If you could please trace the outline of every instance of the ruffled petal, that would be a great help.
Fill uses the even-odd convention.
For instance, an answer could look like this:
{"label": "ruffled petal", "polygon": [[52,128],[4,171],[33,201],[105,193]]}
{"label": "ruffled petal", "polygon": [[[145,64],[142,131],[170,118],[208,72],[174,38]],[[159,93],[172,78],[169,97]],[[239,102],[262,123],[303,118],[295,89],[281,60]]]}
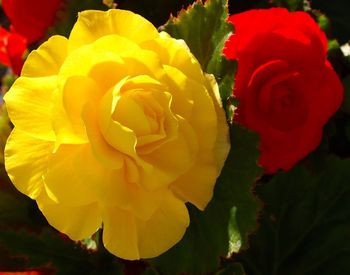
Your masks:
{"label": "ruffled petal", "polygon": [[198,86],[192,88],[191,84],[197,84],[193,81],[188,81],[188,79],[181,71],[174,67],[166,65],[164,65],[164,70],[166,71],[168,78],[165,80],[169,88],[169,91],[172,95],[172,103],[171,108],[173,112],[187,120],[191,118],[194,101],[193,103],[193,92],[197,92]]}
{"label": "ruffled petal", "polygon": [[17,189],[31,198],[36,199],[40,194],[44,185],[43,184],[43,177],[46,173],[47,165],[50,155],[53,150],[54,146],[53,142],[39,140],[18,129],[15,127],[7,141],[5,149],[5,164],[6,170],[12,182],[13,182]]}
{"label": "ruffled petal", "polygon": [[60,204],[57,204],[53,201],[43,192],[37,199],[37,203],[39,208],[43,213],[50,224],[61,232],[66,234],[73,240],[77,241],[89,237],[93,234],[101,227],[102,221],[100,210],[98,204],[96,203],[89,204],[77,207],[71,207]]}
{"label": "ruffled petal", "polygon": [[229,129],[226,117],[222,104],[218,85],[213,75],[205,74],[205,83],[207,90],[211,97],[213,101],[214,107],[216,112],[217,122],[217,134],[213,152],[214,157],[217,169],[217,175],[219,176],[226,160],[231,147],[229,133]]}
{"label": "ruffled petal", "polygon": [[180,70],[188,77],[200,83],[204,82],[203,81],[203,74],[199,62],[195,58],[190,52],[187,45],[183,40],[179,40],[171,38],[166,32],[160,33],[160,38],[143,42],[140,46],[145,49],[156,52],[161,60],[162,64],[171,66],[176,68]]}
{"label": "ruffled petal", "polygon": [[[44,179],[47,195],[56,203],[61,203],[70,206],[78,206],[88,204],[97,201],[98,197],[88,186],[79,172],[82,171],[76,168],[79,167],[83,167],[87,170],[95,171],[95,167],[87,166],[90,160],[85,160],[81,158],[81,155],[87,145],[61,145],[51,156],[47,164],[47,172],[44,177]],[[104,175],[97,172],[96,172],[100,181],[104,181]],[[93,182],[97,184],[99,183]]]}
{"label": "ruffled petal", "polygon": [[61,93],[55,94],[55,104],[53,110],[53,125],[57,138],[57,144],[77,144],[88,143],[85,126],[82,119],[83,107],[89,102],[96,102],[102,95],[102,93],[94,80],[88,77],[82,76],[73,76],[68,78]]}
{"label": "ruffled petal", "polygon": [[91,43],[101,37],[111,34],[117,34],[133,41],[136,43],[157,38],[159,35],[157,29],[148,21],[142,17],[129,11],[112,9],[106,12],[89,10],[81,12],[79,14],[77,23],[74,25],[69,38],[69,49],[73,50],[87,44]]}
{"label": "ruffled petal", "polygon": [[163,202],[158,209],[149,220],[143,221],[137,218],[136,222],[138,237],[138,245],[139,253],[142,258],[148,258],[155,257],[166,251],[181,240],[189,224],[189,216],[188,211],[184,203],[169,192],[168,194],[165,194]]}
{"label": "ruffled petal", "polygon": [[84,108],[82,116],[85,124],[88,137],[93,151],[96,158],[104,165],[112,169],[120,169],[124,164],[124,155],[120,152],[116,150],[110,145],[107,143],[102,134],[100,128],[98,124],[98,120],[96,107],[93,103],[89,103]]}
{"label": "ruffled petal", "polygon": [[149,173],[145,172],[141,181],[141,184],[151,191],[165,185],[169,184],[192,166],[196,159],[198,150],[198,141],[195,133],[190,125],[183,118],[178,118],[179,126],[177,137],[161,146],[150,154],[142,156],[144,160],[153,165],[153,170]]}
{"label": "ruffled petal", "polygon": [[128,185],[129,197],[129,208],[134,215],[139,219],[145,221],[149,219],[160,206],[167,192],[167,188],[166,187],[155,190],[149,191],[142,187],[137,184],[133,184],[129,183]]}
{"label": "ruffled petal", "polygon": [[206,206],[211,199],[213,195],[214,186],[218,175],[216,170],[212,163],[207,164],[200,161],[188,170],[185,174],[181,176],[171,184],[172,190],[180,197],[186,202],[190,202],[196,206],[199,210],[204,210]]}
{"label": "ruffled petal", "polygon": [[48,41],[44,42],[37,50],[33,50],[28,56],[22,70],[21,75],[29,77],[41,77],[48,76],[57,75],[59,70],[65,59],[67,55],[68,39],[62,36],[55,35],[51,37]]}
{"label": "ruffled petal", "polygon": [[312,110],[312,114],[315,121],[319,121],[322,125],[326,123],[331,115],[332,115],[337,111],[341,104],[343,100],[344,92],[344,87],[337,74],[332,67],[328,60],[326,62],[324,72],[322,76],[322,82],[317,81],[317,87],[314,89],[318,92],[313,100],[313,104],[311,106]]}
{"label": "ruffled petal", "polygon": [[103,241],[105,248],[115,255],[124,259],[133,260],[139,259],[143,255],[140,255],[138,247],[138,241],[137,230],[136,226],[135,219],[131,212],[115,207],[110,207],[103,210]]}
{"label": "ruffled petal", "polygon": [[213,102],[216,114],[216,120],[214,133],[216,133],[215,140],[210,148],[200,148],[196,159],[196,163],[183,175],[174,181],[171,185],[172,190],[185,201],[190,202],[203,211],[213,195],[214,186],[217,178],[220,174],[230,149],[230,145],[228,131],[228,127],[225,115],[221,105],[221,101],[217,85],[214,76],[210,75],[205,75],[206,80],[205,84]]}
{"label": "ruffled petal", "polygon": [[26,132],[32,136],[40,139],[52,141],[56,139],[52,124],[52,112],[53,104],[51,98],[56,88],[57,80],[56,76],[50,77],[42,77],[34,78],[22,77],[18,78],[11,88],[9,92],[5,94],[4,98],[9,116],[13,124],[19,129]]}
{"label": "ruffled petal", "polygon": [[133,260],[141,258],[148,258],[155,257],[167,250],[179,241],[183,236],[189,224],[189,217],[187,209],[184,203],[175,197],[169,191],[165,195],[162,203],[149,220],[145,221],[139,219],[134,216],[128,211],[124,211],[117,208],[106,208],[103,219],[104,223],[103,242],[108,250],[119,257],[126,259]]}

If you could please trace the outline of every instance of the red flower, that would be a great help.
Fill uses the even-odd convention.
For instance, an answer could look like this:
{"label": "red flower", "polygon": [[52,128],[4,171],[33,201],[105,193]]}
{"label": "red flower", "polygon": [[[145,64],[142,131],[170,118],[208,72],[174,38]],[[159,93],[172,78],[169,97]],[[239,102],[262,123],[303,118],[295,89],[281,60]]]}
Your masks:
{"label": "red flower", "polygon": [[25,53],[27,48],[26,39],[21,36],[21,35],[14,33],[9,32],[0,26],[0,63],[7,66],[12,68],[13,72],[18,75],[20,74],[23,64],[23,57]]}
{"label": "red flower", "polygon": [[299,160],[306,156],[318,146],[321,140],[323,127],[330,117],[334,114],[341,104],[343,95],[343,87],[334,70],[326,58],[327,50],[327,40],[324,34],[310,16],[304,12],[297,12],[291,13],[281,7],[267,10],[253,10],[232,16],[228,19],[234,26],[235,32],[225,44],[224,54],[227,58],[239,61],[233,94],[240,102],[235,118],[238,122],[259,133],[261,139],[260,152],[261,150],[260,163],[265,169],[266,173],[272,173],[281,168],[287,171]]}
{"label": "red flower", "polygon": [[3,8],[12,25],[13,30],[18,33],[25,37],[28,41],[29,44],[43,37],[48,27],[49,27],[53,24],[55,19],[56,13],[60,6],[61,0],[30,0],[32,1],[24,0],[3,0],[2,3]]}

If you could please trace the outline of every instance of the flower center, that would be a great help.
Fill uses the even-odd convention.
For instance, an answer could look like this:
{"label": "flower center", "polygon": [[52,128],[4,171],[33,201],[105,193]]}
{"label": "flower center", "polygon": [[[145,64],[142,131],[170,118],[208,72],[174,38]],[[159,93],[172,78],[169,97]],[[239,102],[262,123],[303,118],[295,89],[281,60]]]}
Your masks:
{"label": "flower center", "polygon": [[307,116],[307,110],[305,102],[304,90],[302,89],[302,85],[299,85],[301,80],[299,72],[290,71],[287,64],[281,60],[275,60],[261,66],[256,70],[251,79],[249,84],[250,96],[257,98],[252,99],[257,105],[258,114],[265,118],[269,125],[282,131],[286,131],[296,128],[301,125]]}
{"label": "flower center", "polygon": [[[107,142],[116,149],[130,156],[150,153],[164,143],[176,137],[177,133],[178,124],[177,120],[170,110],[171,95],[165,91],[165,87],[146,76],[140,77],[126,78],[108,92],[106,94],[102,100],[100,106],[100,125],[101,131]],[[122,136],[128,136],[129,145],[127,149]]]}

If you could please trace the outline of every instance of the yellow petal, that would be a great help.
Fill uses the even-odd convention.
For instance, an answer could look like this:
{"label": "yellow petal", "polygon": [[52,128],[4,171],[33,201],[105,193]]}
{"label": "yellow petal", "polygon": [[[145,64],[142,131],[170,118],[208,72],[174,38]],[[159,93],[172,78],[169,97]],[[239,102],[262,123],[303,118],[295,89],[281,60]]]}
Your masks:
{"label": "yellow petal", "polygon": [[[120,89],[127,79],[127,77],[117,84],[114,88],[104,95],[98,107],[98,129],[95,130],[102,134],[103,138],[99,140],[99,144],[95,144],[94,147],[99,146],[104,143],[106,143],[108,148],[113,150],[103,150],[110,155],[113,154],[112,151],[126,155],[130,157],[135,160],[137,164],[148,170],[152,167],[138,157],[136,150],[136,146],[137,140],[134,131],[123,125],[117,121],[113,120],[113,114],[117,104],[120,99],[119,92],[120,94]],[[90,111],[91,114],[94,111]]]}
{"label": "yellow petal", "polygon": [[137,217],[142,220],[147,220],[153,215],[156,210],[160,205],[164,199],[164,197],[168,191],[166,187],[157,189],[158,190],[149,191],[145,189],[137,184],[129,184],[130,198],[130,209],[133,214]]}
{"label": "yellow petal", "polygon": [[88,76],[94,80],[98,85],[101,91],[105,92],[109,90],[125,77],[127,74],[127,65],[123,63],[122,59],[119,59],[119,61],[103,61],[92,66],[89,72],[88,71]]}
{"label": "yellow petal", "polygon": [[[91,191],[76,167],[82,166],[87,170],[95,168],[93,167],[86,166],[89,162],[84,163],[84,161],[80,156],[86,145],[61,145],[52,155],[47,165],[47,172],[44,179],[46,189],[45,189],[51,200],[55,201],[57,203],[63,203],[70,206],[78,206],[88,204],[98,200],[97,194]],[[99,175],[101,181],[104,180],[103,175]]]}
{"label": "yellow petal", "polygon": [[[65,82],[69,77],[74,76],[89,76],[90,71],[93,70],[94,66],[101,64],[105,66],[106,64],[111,63],[124,64],[124,63],[119,54],[113,52],[107,49],[104,49],[100,47],[95,48],[94,44],[90,44],[83,47],[78,50],[73,52],[67,57],[62,65],[58,75],[60,87],[64,86]],[[113,79],[120,80],[120,73],[118,70],[110,72],[105,78],[113,77]],[[109,46],[112,47],[112,45]],[[112,75],[115,74],[115,76]]]}
{"label": "yellow petal", "polygon": [[149,124],[143,108],[133,97],[131,94],[127,95],[121,96],[116,105],[115,111],[113,113],[113,118],[123,125],[133,130],[136,135],[139,136],[147,135],[151,133],[151,128]]}
{"label": "yellow petal", "polygon": [[[193,103],[192,114],[189,122],[193,128],[198,138],[201,150],[212,149],[216,141],[217,135],[217,116],[213,101],[213,98],[209,94],[207,90],[204,85],[194,84],[196,83],[188,80],[188,86],[192,87]],[[223,113],[223,110],[220,111]],[[226,123],[226,119],[224,122]]]}
{"label": "yellow petal", "polygon": [[56,147],[62,144],[86,144],[88,141],[84,129],[81,125],[75,123],[73,124],[71,120],[68,116],[62,104],[62,95],[57,94],[54,101],[55,103],[52,110],[53,114],[52,116],[53,126],[56,136]]}
{"label": "yellow petal", "polygon": [[106,141],[103,136],[100,130],[97,119],[97,112],[95,104],[90,103],[85,106],[82,114],[90,144],[91,144],[92,149],[96,158],[107,167],[111,169],[120,169],[124,164],[124,157],[122,153],[116,150],[110,145]]}
{"label": "yellow petal", "polygon": [[139,254],[141,258],[148,258],[155,257],[166,251],[181,240],[189,224],[189,218],[188,211],[184,203],[169,192],[169,193],[164,196],[163,202],[158,209],[148,221],[143,221],[139,219],[136,219],[137,232],[138,236],[138,244]]}
{"label": "yellow petal", "polygon": [[116,168],[112,169],[102,164],[95,156],[90,145],[83,146],[80,152],[77,156],[75,168],[77,173],[84,184],[97,198],[100,203],[114,206],[114,205],[125,209],[130,207],[130,193],[129,182],[127,182],[125,175],[124,167],[118,169]]}
{"label": "yellow petal", "polygon": [[105,248],[115,255],[124,259],[133,260],[139,259],[140,257],[137,244],[138,240],[136,226],[134,217],[130,211],[126,211],[116,207],[105,207],[103,214],[103,241]]}
{"label": "yellow petal", "polygon": [[168,77],[165,79],[169,87],[169,91],[172,95],[172,110],[173,112],[187,120],[191,117],[192,113],[193,103],[194,105],[192,92],[194,92],[188,84],[189,82],[193,83],[194,81],[191,82],[182,72],[174,67],[169,66],[164,64],[164,69]]}
{"label": "yellow petal", "polygon": [[177,137],[169,142],[165,143],[148,155],[143,155],[142,158],[154,166],[151,173],[144,172],[142,178],[141,183],[146,189],[153,190],[165,185],[169,184],[192,166],[197,156],[198,148],[197,139],[193,130],[187,122],[181,118],[178,118],[179,126]]}
{"label": "yellow petal", "polygon": [[158,55],[152,51],[140,49],[135,51],[131,55],[122,56],[124,63],[128,65],[126,66],[128,74],[126,75],[132,76],[147,75],[163,84],[166,76],[163,66]]}
{"label": "yellow petal", "polygon": [[122,90],[126,91],[134,89],[153,90],[155,90],[164,91],[165,87],[163,84],[148,75],[147,75],[140,74],[133,77],[128,78],[123,85]]}
{"label": "yellow petal", "polygon": [[201,148],[195,165],[183,175],[175,181],[171,185],[175,193],[185,201],[189,201],[197,207],[202,210],[206,207],[207,203],[211,200],[215,183],[218,176],[219,176],[230,149],[230,145],[228,131],[228,127],[223,109],[222,110],[220,97],[217,85],[214,77],[210,75],[206,75],[206,80],[205,84],[210,95],[213,101],[216,113],[217,125],[216,137],[211,149]]}
{"label": "yellow petal", "polygon": [[68,116],[75,122],[77,120],[82,123],[81,118],[82,110],[85,104],[89,101],[95,101],[99,99],[102,95],[101,91],[99,89],[96,84],[91,78],[82,76],[74,76],[69,78],[66,83],[63,92],[63,103],[64,107],[67,112]]}
{"label": "yellow petal", "polygon": [[170,93],[166,91],[154,91],[150,92],[146,90],[135,95],[137,99],[142,105],[145,113],[147,117],[148,123],[152,130],[148,135],[138,136],[137,145],[137,150],[140,155],[145,155],[149,154],[161,146],[165,143],[175,139],[178,134],[178,121],[177,117],[173,113],[171,109],[172,101],[172,97]]}
{"label": "yellow petal", "polygon": [[[114,51],[113,49],[104,49],[94,46],[94,44],[86,46],[72,53],[67,59],[60,72],[60,79],[65,79],[73,75],[88,75],[93,78],[96,82],[102,86],[110,88],[115,85],[124,78],[131,77],[135,77],[136,79],[130,82],[131,85],[139,85],[141,81],[150,80],[152,86],[161,85],[159,81],[164,79],[165,75],[162,65],[157,54],[151,51],[141,49],[137,49],[124,54],[121,52]],[[108,85],[102,83],[107,81]],[[144,78],[148,76],[148,80]],[[153,79],[152,82],[149,78]],[[78,66],[75,64],[81,64]],[[138,80],[137,78],[142,77]]]}
{"label": "yellow petal", "polygon": [[[134,131],[137,137],[137,150],[139,154],[145,154],[152,151],[168,140],[175,138],[177,131],[177,120],[170,110],[171,100],[171,94],[165,91],[165,87],[161,85],[154,85],[154,83],[144,83],[143,88],[141,83],[131,83],[131,81],[136,81],[137,77],[129,79],[121,88],[120,96],[112,116],[114,120]],[[134,89],[128,91],[129,87]]]}
{"label": "yellow petal", "polygon": [[99,50],[103,50],[111,52],[116,54],[125,56],[128,55],[133,52],[141,49],[139,45],[125,37],[115,34],[109,34],[111,35],[106,35],[99,38],[93,42],[93,45],[94,49]]}
{"label": "yellow petal", "polygon": [[41,77],[57,75],[59,70],[67,55],[68,41],[65,37],[56,35],[51,37],[48,41],[44,42],[37,50],[33,50],[28,56],[22,70],[21,75],[29,77]]}
{"label": "yellow petal", "polygon": [[82,117],[83,108],[87,102],[97,102],[102,95],[100,90],[95,81],[88,77],[82,76],[73,76],[68,78],[63,89],[62,93],[58,93],[55,97],[54,116],[53,124],[57,137],[57,144],[78,144],[87,143],[87,137],[84,123]]}
{"label": "yellow petal", "polygon": [[100,103],[98,107],[98,120],[99,128],[104,138],[108,143],[111,146],[116,150],[130,156],[136,156],[136,136],[134,132],[129,128],[123,125],[117,121],[113,120],[112,116],[120,98],[118,95],[120,89],[121,81],[114,89],[105,94]]}
{"label": "yellow petal", "polygon": [[40,77],[34,78],[22,77],[18,78],[9,91],[5,94],[4,98],[8,112],[8,114],[13,124],[19,129],[26,132],[34,137],[41,139],[52,141],[56,139],[52,123],[52,109],[53,107],[52,96],[57,86],[57,79],[56,75],[51,77]]}
{"label": "yellow petal", "polygon": [[64,204],[67,206],[78,206],[98,201],[102,204],[117,206],[125,209],[130,208],[132,197],[129,184],[125,178],[124,168],[118,169],[110,169],[99,162],[95,157],[89,144],[84,145],[61,145],[58,149],[52,156],[47,164],[47,171],[44,177],[45,189],[50,199],[57,203]]}
{"label": "yellow petal", "polygon": [[195,205],[198,209],[203,210],[211,199],[213,195],[213,191],[218,173],[214,162],[210,163],[209,165],[198,161],[195,165],[184,174],[174,181],[171,185],[172,190],[180,197],[181,197],[183,201],[190,202]]}
{"label": "yellow petal", "polygon": [[[102,91],[107,91],[118,82],[127,75],[128,68],[128,64],[126,64],[119,59],[119,62],[111,61],[104,60],[103,63],[101,59],[92,66],[89,72],[89,76],[93,78],[97,82],[100,87]],[[100,38],[93,43],[93,50],[99,52],[107,52],[116,55],[116,56],[133,55],[136,50],[140,49],[138,45],[134,43],[130,40],[125,38],[118,35],[108,35]]]}
{"label": "yellow petal", "polygon": [[223,167],[228,154],[230,150],[230,141],[228,124],[224,110],[222,106],[221,97],[220,97],[218,85],[213,75],[205,74],[205,85],[207,86],[207,90],[211,97],[213,101],[216,113],[217,119],[217,136],[213,152],[217,169],[219,175]]}
{"label": "yellow petal", "polygon": [[[156,79],[162,79],[165,74],[157,54],[151,51],[140,49],[132,44],[125,49],[118,49],[119,47],[113,47],[115,40],[120,40],[118,36],[112,35],[109,37],[103,37],[95,41],[94,43],[86,45],[71,53],[66,59],[59,73],[59,83],[64,83],[67,78],[74,75],[89,76],[95,79],[96,82],[103,87],[110,87],[116,85],[118,81],[127,76],[148,75]],[[126,44],[121,40],[122,45]],[[104,84],[106,81],[108,85]]]}
{"label": "yellow petal", "polygon": [[87,44],[91,43],[101,37],[112,34],[117,34],[133,41],[136,43],[156,38],[159,36],[157,29],[148,21],[141,16],[128,11],[115,9],[112,9],[106,12],[90,10],[84,11],[79,13],[78,20],[71,32],[69,39],[69,49],[73,50]]}
{"label": "yellow petal", "polygon": [[101,212],[97,203],[89,204],[77,207],[68,207],[62,204],[55,204],[55,202],[49,199],[49,197],[43,192],[37,200],[38,207],[44,215],[47,220],[53,227],[69,236],[73,240],[77,241],[89,237],[97,231],[100,227],[102,223]]}
{"label": "yellow petal", "polygon": [[19,130],[15,127],[7,141],[5,149],[5,164],[6,170],[11,180],[17,189],[31,198],[36,199],[41,192],[43,187],[43,175],[45,174],[49,158],[54,147],[54,143],[37,139],[30,136],[26,133]]}
{"label": "yellow petal", "polygon": [[147,258],[156,257],[170,248],[182,238],[189,224],[189,215],[184,203],[175,197],[168,191],[164,196],[162,203],[149,220],[145,221],[141,220],[134,216],[131,212],[122,210],[117,208],[106,208],[103,217],[104,224],[103,241],[106,247],[110,252],[119,257],[130,260],[134,260],[142,258]]}
{"label": "yellow petal", "polygon": [[166,33],[162,32],[159,38],[141,43],[142,48],[156,52],[159,56],[162,64],[171,66],[176,68],[180,70],[188,77],[200,83],[204,82],[203,81],[203,75],[200,64],[192,54],[187,46],[183,40],[177,40],[167,35]]}
{"label": "yellow petal", "polygon": [[[213,148],[217,134],[217,120],[213,100],[209,94],[205,86],[190,79],[181,71],[173,67],[168,66],[164,66],[164,68],[170,77],[172,82],[173,82],[170,91],[173,96],[173,101],[172,107],[174,112],[184,117],[189,122],[197,136],[200,148]],[[188,98],[190,98],[192,104],[188,104]]]}

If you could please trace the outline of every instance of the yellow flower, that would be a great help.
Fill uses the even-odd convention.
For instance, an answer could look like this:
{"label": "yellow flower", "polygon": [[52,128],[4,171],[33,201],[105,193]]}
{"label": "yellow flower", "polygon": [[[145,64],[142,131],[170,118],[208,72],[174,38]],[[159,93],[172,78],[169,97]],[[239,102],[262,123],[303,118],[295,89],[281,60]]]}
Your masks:
{"label": "yellow flower", "polygon": [[165,33],[158,33],[155,27],[145,19],[131,12],[122,10],[86,11],[81,13],[68,39],[55,35],[30,54],[23,68],[22,73],[5,97],[9,115],[15,127],[7,143],[5,151],[5,165],[12,182],[23,193],[35,200],[50,224],[74,240],[86,238],[103,226],[103,243],[110,252],[122,258],[131,259],[155,257],[168,249],[181,239],[189,223],[189,216],[185,203],[190,202],[203,211],[212,197],[214,185],[226,158],[229,147],[225,117],[218,100],[217,84],[213,78],[203,73],[198,62],[189,51],[183,41],[175,40]]}

